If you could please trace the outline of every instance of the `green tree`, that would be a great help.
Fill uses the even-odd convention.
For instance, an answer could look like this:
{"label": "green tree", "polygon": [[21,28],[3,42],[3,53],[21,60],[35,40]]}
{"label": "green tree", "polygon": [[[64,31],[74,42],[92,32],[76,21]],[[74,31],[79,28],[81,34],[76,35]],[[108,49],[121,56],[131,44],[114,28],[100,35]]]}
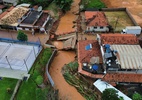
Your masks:
{"label": "green tree", "polygon": [[71,7],[71,5],[73,1],[74,0],[54,0],[54,1],[59,7],[63,12],[69,11]]}
{"label": "green tree", "polygon": [[35,5],[42,6],[44,8],[48,6],[53,0],[22,0],[18,3],[29,3],[34,6]]}
{"label": "green tree", "polygon": [[142,100],[142,95],[141,95],[138,93],[134,93],[132,97],[132,100]]}
{"label": "green tree", "polygon": [[21,41],[27,41],[28,39],[27,35],[22,31],[20,29],[18,32],[17,39]]}
{"label": "green tree", "polygon": [[[120,98],[119,98],[117,93],[119,92],[112,88],[108,88],[104,90],[102,94],[102,100],[120,100]],[[122,99],[121,98],[121,100],[122,100]]]}

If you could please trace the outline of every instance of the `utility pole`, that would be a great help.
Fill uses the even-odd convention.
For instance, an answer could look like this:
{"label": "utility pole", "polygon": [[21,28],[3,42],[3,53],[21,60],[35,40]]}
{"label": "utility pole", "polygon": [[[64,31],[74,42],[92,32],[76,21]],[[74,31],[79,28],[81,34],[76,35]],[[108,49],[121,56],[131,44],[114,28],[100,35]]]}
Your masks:
{"label": "utility pole", "polygon": [[117,24],[118,24],[119,16],[118,16],[115,24],[114,31],[115,32]]}

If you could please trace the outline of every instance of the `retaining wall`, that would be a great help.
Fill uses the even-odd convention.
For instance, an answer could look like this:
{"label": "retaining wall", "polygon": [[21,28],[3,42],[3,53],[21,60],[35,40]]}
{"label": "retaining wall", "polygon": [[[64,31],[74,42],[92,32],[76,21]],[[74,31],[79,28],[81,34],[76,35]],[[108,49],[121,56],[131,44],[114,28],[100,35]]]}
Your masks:
{"label": "retaining wall", "polygon": [[51,56],[46,65],[46,74],[53,88],[54,86],[54,82],[51,77],[49,73],[49,69],[52,62],[57,53],[57,50],[55,48]]}

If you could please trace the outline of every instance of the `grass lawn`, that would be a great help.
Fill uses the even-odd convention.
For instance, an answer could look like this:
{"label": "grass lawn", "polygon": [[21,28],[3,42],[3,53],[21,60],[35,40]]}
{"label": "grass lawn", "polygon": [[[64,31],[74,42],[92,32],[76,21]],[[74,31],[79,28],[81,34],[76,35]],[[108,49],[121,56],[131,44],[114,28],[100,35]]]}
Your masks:
{"label": "grass lawn", "polygon": [[[115,31],[119,32],[124,28],[127,26],[133,26],[133,24],[129,17],[128,16],[125,11],[121,11],[111,12],[107,11],[109,12],[105,12],[105,14],[107,18],[110,25],[111,25],[114,29],[116,25],[116,27]],[[117,19],[118,19],[118,23],[116,24]]]}
{"label": "grass lawn", "polygon": [[46,8],[44,9],[46,10],[50,10],[51,12],[50,11],[51,15],[51,16],[55,17],[57,20],[59,16],[58,13],[58,8],[56,4],[54,3],[56,2],[54,2],[50,3],[50,5]]}
{"label": "grass lawn", "polygon": [[44,71],[46,64],[48,61],[52,53],[51,49],[47,48],[48,49],[44,49],[42,53],[40,54],[32,68],[30,72],[31,75],[28,81],[23,81],[21,86],[20,87],[20,88],[16,97],[16,100],[25,100],[25,97],[28,100],[45,100],[47,99],[47,95],[50,90],[49,86],[48,86],[44,88],[38,88],[36,81],[37,78],[40,74],[43,78],[44,76]]}
{"label": "grass lawn", "polygon": [[[11,97],[14,89],[18,80],[14,79],[6,78],[2,78],[4,79],[0,80],[0,100],[10,100]],[[9,94],[7,91],[8,88],[12,89],[11,90],[11,91]]]}
{"label": "grass lawn", "polygon": [[88,8],[96,8],[100,9],[101,8],[105,8],[106,7],[104,3],[100,0],[82,0],[81,4],[84,5],[85,9]]}

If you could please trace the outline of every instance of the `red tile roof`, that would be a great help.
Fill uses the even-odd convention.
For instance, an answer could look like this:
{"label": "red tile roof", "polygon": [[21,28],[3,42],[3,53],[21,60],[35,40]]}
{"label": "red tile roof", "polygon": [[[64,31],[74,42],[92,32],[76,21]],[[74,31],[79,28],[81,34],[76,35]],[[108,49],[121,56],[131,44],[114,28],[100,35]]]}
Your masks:
{"label": "red tile roof", "polygon": [[132,34],[101,34],[101,40],[102,44],[139,44],[138,38],[136,36]]}
{"label": "red tile roof", "polygon": [[[100,63],[102,63],[102,57],[99,44],[98,45],[98,41],[94,40],[82,40],[78,42],[78,64],[79,62],[78,72],[84,75],[94,78],[103,78],[104,75],[102,74],[93,74],[89,72],[82,70],[82,63],[85,62],[90,62],[90,58],[94,56],[97,56],[95,57],[99,56],[100,60],[99,58]],[[89,45],[87,44],[92,44],[92,49],[90,50],[85,50],[85,46]]]}
{"label": "red tile roof", "polygon": [[3,17],[13,9],[14,7],[13,6],[11,7],[6,11],[0,14],[0,19]]}
{"label": "red tile roof", "polygon": [[43,12],[42,14],[35,24],[35,26],[37,26],[42,27],[46,20],[49,15],[50,14],[46,13]]}
{"label": "red tile roof", "polygon": [[87,26],[108,26],[108,22],[104,13],[105,12],[95,11],[85,11],[85,15]]}
{"label": "red tile roof", "polygon": [[104,76],[103,80],[109,82],[129,82],[138,83],[142,83],[142,74],[132,73],[134,74],[130,73],[108,73]]}
{"label": "red tile roof", "polygon": [[[100,58],[99,61],[102,62],[102,57],[99,44],[97,40],[82,40],[78,42],[78,58],[79,62],[83,63],[84,62],[90,62],[90,58],[94,56],[97,57],[98,56]],[[85,50],[85,46],[90,45],[88,44],[92,44],[92,49],[90,50]]]}
{"label": "red tile roof", "polygon": [[9,12],[14,8],[16,7],[12,6],[7,10]]}

